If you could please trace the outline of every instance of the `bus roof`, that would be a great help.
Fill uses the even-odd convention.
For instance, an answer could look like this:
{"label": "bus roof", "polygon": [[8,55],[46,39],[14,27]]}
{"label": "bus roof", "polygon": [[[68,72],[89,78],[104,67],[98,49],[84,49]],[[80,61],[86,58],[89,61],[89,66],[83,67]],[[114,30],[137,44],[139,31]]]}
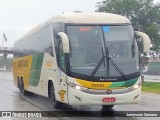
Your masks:
{"label": "bus roof", "polygon": [[34,28],[19,39],[17,39],[19,40],[15,42],[17,42],[23,38],[25,38],[25,37],[34,33],[41,29],[42,27],[48,24],[50,24],[56,22],[70,23],[75,24],[73,23],[82,24],[124,24],[126,23],[131,24],[131,22],[127,18],[120,15],[109,13],[105,13],[95,12],[93,13],[75,13],[61,14],[53,16],[51,19],[44,23],[43,23],[38,26]]}
{"label": "bus roof", "polygon": [[53,22],[60,22],[69,23],[73,23],[88,24],[86,23],[91,24],[117,24],[130,23],[128,24],[132,23],[125,17],[115,14],[109,13],[104,13],[96,12],[94,13],[79,13],[63,14],[57,15],[52,17],[50,21]]}

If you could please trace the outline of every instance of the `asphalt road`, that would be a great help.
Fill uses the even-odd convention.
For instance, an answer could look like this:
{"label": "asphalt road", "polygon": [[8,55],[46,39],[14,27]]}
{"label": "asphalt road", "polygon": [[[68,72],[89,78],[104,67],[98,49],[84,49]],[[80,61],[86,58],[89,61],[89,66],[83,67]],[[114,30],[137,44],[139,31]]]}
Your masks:
{"label": "asphalt road", "polygon": [[[57,109],[53,107],[51,102],[48,98],[37,95],[36,94],[28,96],[24,96],[20,94],[18,88],[17,88],[13,85],[12,74],[13,73],[10,73],[0,72],[0,111],[52,111],[51,115],[55,117],[45,118],[42,119],[51,119],[72,120],[79,120],[83,119],[90,120],[98,120],[96,119],[102,120],[106,120],[106,114],[110,114],[114,116],[114,117],[107,117],[107,120],[113,120],[117,119],[124,120],[142,120],[146,119],[151,120],[159,120],[160,117],[118,117],[113,115],[118,114],[127,114],[127,112],[123,112],[127,110],[129,114],[134,114],[134,112],[129,113],[131,112],[129,111],[143,111],[142,113],[153,111],[159,111],[160,113],[160,94],[142,93],[142,100],[140,104],[128,105],[118,105],[109,111],[101,111],[101,106],[71,106],[65,105],[61,108]],[[20,120],[17,118],[12,118],[15,120]],[[30,117],[29,120],[31,120]],[[70,111],[72,112],[67,112]],[[83,111],[85,112],[80,112]],[[95,111],[97,112],[92,112]],[[155,112],[150,112],[153,113]],[[88,117],[83,117],[86,116]]]}
{"label": "asphalt road", "polygon": [[160,75],[143,75],[144,77],[144,81],[147,82],[160,82]]}

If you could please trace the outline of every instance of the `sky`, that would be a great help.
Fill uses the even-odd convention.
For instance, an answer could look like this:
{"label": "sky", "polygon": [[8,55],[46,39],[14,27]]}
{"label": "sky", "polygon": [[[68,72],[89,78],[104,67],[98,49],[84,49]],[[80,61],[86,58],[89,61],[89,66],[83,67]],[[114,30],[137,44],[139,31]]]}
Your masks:
{"label": "sky", "polygon": [[[4,44],[5,47],[12,47],[14,42],[24,35],[27,32],[41,23],[45,22],[53,16],[57,14],[64,13],[68,13],[72,12],[76,10],[86,12],[94,12],[96,9],[95,5],[98,2],[103,0],[0,0],[0,47],[2,46],[3,34],[4,32],[8,40]],[[154,0],[155,4],[157,2],[160,2],[160,0]]]}

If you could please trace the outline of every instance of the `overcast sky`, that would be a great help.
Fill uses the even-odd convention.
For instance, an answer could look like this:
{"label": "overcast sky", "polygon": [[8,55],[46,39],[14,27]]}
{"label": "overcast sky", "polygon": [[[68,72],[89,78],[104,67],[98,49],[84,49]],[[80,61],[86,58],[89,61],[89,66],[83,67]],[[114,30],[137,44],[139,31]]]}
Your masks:
{"label": "overcast sky", "polygon": [[[12,46],[15,41],[28,31],[39,24],[46,21],[54,15],[57,14],[64,12],[66,13],[75,11],[76,10],[82,11],[85,12],[94,12],[96,9],[95,5],[98,2],[103,0],[0,0],[0,46],[2,46],[3,32],[5,33],[8,39],[8,43],[5,43],[5,46]],[[160,0],[153,0],[156,2],[160,1]]]}

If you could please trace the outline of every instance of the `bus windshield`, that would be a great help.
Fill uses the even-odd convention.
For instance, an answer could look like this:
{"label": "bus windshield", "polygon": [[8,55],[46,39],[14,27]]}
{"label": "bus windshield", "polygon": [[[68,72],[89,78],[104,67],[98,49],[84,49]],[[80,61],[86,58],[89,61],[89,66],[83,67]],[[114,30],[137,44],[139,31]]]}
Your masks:
{"label": "bus windshield", "polygon": [[[117,76],[127,75],[139,72],[139,65],[138,50],[135,39],[134,38],[134,33],[133,29],[131,25],[115,25],[117,26],[111,25],[99,25],[83,26],[85,25],[80,26],[76,26],[72,25],[74,26],[67,26],[67,34],[69,38],[71,51],[69,58],[70,58],[70,72],[74,74],[74,72],[77,76],[78,74],[87,76],[104,77],[112,77]],[[136,53],[133,57],[132,55],[132,45],[134,44]]]}

